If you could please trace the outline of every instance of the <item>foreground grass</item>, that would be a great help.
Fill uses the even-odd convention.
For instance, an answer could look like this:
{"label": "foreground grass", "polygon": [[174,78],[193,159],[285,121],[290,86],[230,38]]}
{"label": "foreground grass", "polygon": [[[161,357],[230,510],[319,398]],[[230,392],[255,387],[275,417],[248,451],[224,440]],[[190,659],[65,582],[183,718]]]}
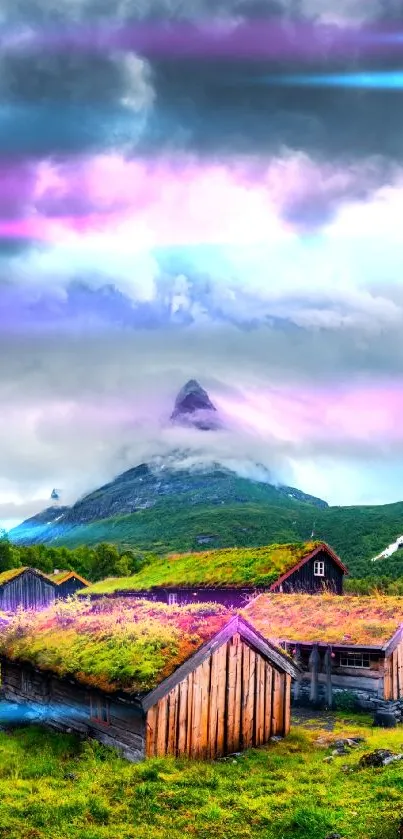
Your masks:
{"label": "foreground grass", "polygon": [[[382,769],[369,769],[344,772],[343,767],[356,765],[362,752],[382,747],[403,751],[403,728],[386,731],[369,728],[363,716],[346,723],[340,718],[333,733],[294,728],[288,739],[225,761],[201,763],[170,759],[154,759],[139,765],[132,765],[116,757],[115,753],[93,742],[79,742],[74,736],[54,734],[38,727],[21,728],[9,733],[0,732],[0,836],[9,839],[154,839],[209,839],[213,836],[217,839],[324,839],[329,832],[338,831],[344,839],[396,839],[399,820],[403,810],[403,766],[398,762]],[[338,736],[363,736],[366,740],[362,747],[328,764],[322,759],[331,752],[315,742],[320,735],[331,741]]]}

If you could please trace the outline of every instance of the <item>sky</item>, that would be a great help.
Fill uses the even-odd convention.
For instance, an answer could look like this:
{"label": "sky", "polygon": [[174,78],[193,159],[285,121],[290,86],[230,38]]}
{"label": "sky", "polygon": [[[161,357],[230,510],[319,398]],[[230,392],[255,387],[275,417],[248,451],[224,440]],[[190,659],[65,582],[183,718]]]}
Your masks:
{"label": "sky", "polygon": [[[91,0],[0,0],[0,526],[9,527],[49,505],[53,487],[67,505],[130,466],[180,448],[195,449],[198,464],[213,458],[255,478],[264,465],[274,482],[285,482],[336,505],[379,504],[403,500],[403,233],[403,14],[400,0],[179,0],[115,0]],[[226,421],[224,431],[210,434],[168,427],[177,390],[190,378],[198,379]]]}

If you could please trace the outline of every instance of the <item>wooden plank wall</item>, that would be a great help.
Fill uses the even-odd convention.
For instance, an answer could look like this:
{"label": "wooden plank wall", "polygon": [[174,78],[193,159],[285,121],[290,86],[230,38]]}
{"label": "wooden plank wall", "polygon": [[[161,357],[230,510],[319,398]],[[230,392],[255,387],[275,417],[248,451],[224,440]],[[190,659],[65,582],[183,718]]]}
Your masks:
{"label": "wooden plank wall", "polygon": [[384,685],[383,698],[386,700],[397,700],[403,698],[403,642],[402,640],[389,657],[385,658],[384,669],[384,677],[383,681]]}
{"label": "wooden plank wall", "polygon": [[217,650],[198,668],[147,712],[146,756],[187,755],[194,758],[213,758],[267,742],[272,735],[285,735],[289,732],[291,677],[274,669],[263,657],[242,641],[239,634],[235,634],[229,641]]}

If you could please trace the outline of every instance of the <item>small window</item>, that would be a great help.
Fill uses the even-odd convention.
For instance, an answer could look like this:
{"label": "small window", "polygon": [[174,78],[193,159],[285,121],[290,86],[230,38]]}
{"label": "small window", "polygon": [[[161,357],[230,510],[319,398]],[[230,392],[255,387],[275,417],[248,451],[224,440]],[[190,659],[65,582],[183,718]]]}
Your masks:
{"label": "small window", "polygon": [[323,577],[324,575],[324,561],[315,560],[314,565],[314,575]]}
{"label": "small window", "polygon": [[109,726],[110,722],[109,703],[107,699],[101,696],[90,696],[90,718],[95,721]]}
{"label": "small window", "polygon": [[370,668],[370,654],[364,653],[340,653],[340,667],[359,668]]}
{"label": "small window", "polygon": [[178,600],[177,595],[176,593],[169,593],[168,596],[168,605],[173,605],[177,604]]}

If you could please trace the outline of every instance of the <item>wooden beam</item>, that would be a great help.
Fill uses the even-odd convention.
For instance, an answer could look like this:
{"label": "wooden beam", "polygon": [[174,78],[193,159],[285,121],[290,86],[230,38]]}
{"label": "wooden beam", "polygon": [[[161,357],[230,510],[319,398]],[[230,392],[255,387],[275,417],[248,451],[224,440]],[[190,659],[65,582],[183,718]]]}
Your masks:
{"label": "wooden beam", "polygon": [[187,753],[187,732],[188,694],[188,677],[179,684],[179,715],[177,752],[179,756]]}
{"label": "wooden beam", "polygon": [[264,741],[264,723],[265,673],[265,660],[258,654],[256,664],[255,697],[255,742],[257,746],[261,745]]}
{"label": "wooden beam", "polygon": [[192,718],[192,732],[191,755],[194,758],[199,757],[201,746],[201,694],[202,690],[201,685],[201,668],[199,667],[193,672],[193,695]]}
{"label": "wooden beam", "polygon": [[227,699],[226,704],[227,710],[226,714],[227,744],[226,752],[230,753],[234,751],[234,723],[236,672],[236,659],[237,649],[232,638],[228,645],[228,656]]}
{"label": "wooden beam", "polygon": [[392,692],[391,681],[391,666],[390,657],[385,657],[384,668],[384,675],[383,684],[384,682],[383,698],[390,701]]}
{"label": "wooden beam", "polygon": [[309,669],[311,673],[310,701],[314,703],[318,703],[318,677],[320,662],[320,657],[317,644],[314,644],[309,659]]}
{"label": "wooden beam", "polygon": [[200,725],[200,744],[199,751],[200,757],[205,758],[207,757],[209,738],[209,722],[210,700],[210,682],[211,656],[206,660],[205,660],[199,669],[201,670],[201,702]]}
{"label": "wooden beam", "polygon": [[272,716],[272,691],[273,669],[269,663],[265,661],[265,701],[264,724],[264,742],[268,742],[271,736]]}
{"label": "wooden beam", "polygon": [[272,735],[274,736],[282,733],[282,728],[281,721],[282,723],[281,692],[281,674],[275,669],[273,669],[272,692]]}
{"label": "wooden beam", "polygon": [[291,702],[291,677],[289,674],[285,674],[285,682],[284,705],[284,736],[288,736],[290,729]]}
{"label": "wooden beam", "polygon": [[177,685],[170,693],[167,698],[168,706],[168,723],[167,746],[167,754],[175,755],[177,750],[177,738],[178,716],[179,685]]}
{"label": "wooden beam", "polygon": [[216,756],[223,756],[225,751],[225,733],[226,705],[227,670],[227,645],[223,645],[217,652],[218,682],[217,705],[217,735]]}
{"label": "wooden beam", "polygon": [[254,691],[253,676],[251,681],[251,657],[256,655],[247,644],[243,643],[242,646],[243,664],[242,673],[242,711],[241,716],[242,738],[242,744],[244,749],[248,748],[252,745],[253,739],[253,719],[254,697]]}
{"label": "wooden beam", "polygon": [[391,657],[392,675],[392,699],[395,700],[399,699],[398,692],[398,674],[397,651],[397,647],[393,652]]}
{"label": "wooden beam", "polygon": [[156,755],[163,757],[166,753],[167,735],[167,697],[159,701],[158,704],[157,730],[156,745]]}
{"label": "wooden beam", "polygon": [[217,735],[218,723],[218,703],[219,681],[221,676],[219,668],[219,651],[215,651],[211,657],[211,673],[210,696],[209,732],[208,737],[208,757],[213,758],[216,756]]}
{"label": "wooden beam", "polygon": [[187,726],[186,753],[190,756],[191,755],[192,745],[193,707],[193,673],[190,673],[187,677],[188,686],[187,703],[187,718],[186,722]]}
{"label": "wooden beam", "polygon": [[332,661],[331,648],[332,647],[328,646],[324,658],[324,670],[326,678],[326,701],[329,708],[333,707],[332,706],[333,695],[332,694]]}
{"label": "wooden beam", "polygon": [[236,657],[236,673],[235,692],[234,715],[234,747],[235,751],[239,750],[241,745],[241,714],[242,692],[242,648],[243,644],[238,633],[236,636],[236,646],[237,650]]}
{"label": "wooden beam", "polygon": [[146,721],[146,757],[153,757],[155,753],[156,738],[158,707],[154,706],[148,710]]}
{"label": "wooden beam", "polygon": [[298,643],[295,648],[294,662],[298,668],[299,672],[294,682],[294,699],[297,703],[300,697],[301,685],[303,674],[302,657],[301,652],[301,648]]}

